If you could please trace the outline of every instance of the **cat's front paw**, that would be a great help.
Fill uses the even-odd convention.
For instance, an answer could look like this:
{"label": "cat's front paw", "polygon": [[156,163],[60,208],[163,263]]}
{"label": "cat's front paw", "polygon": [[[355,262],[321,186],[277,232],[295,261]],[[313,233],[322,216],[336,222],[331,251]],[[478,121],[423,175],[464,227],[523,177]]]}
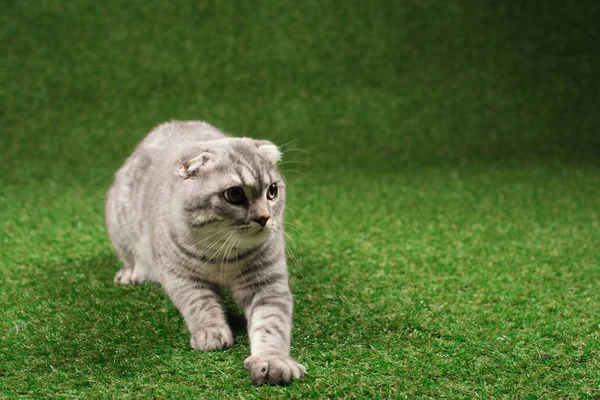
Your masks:
{"label": "cat's front paw", "polygon": [[257,384],[263,384],[265,383],[283,385],[287,384],[293,380],[301,377],[306,371],[305,367],[292,359],[286,355],[274,353],[261,353],[247,358],[244,363],[245,367],[250,373],[253,382]]}
{"label": "cat's front paw", "polygon": [[233,342],[233,336],[229,326],[223,326],[221,327],[201,328],[191,333],[191,345],[194,350],[208,351],[225,349],[232,346]]}

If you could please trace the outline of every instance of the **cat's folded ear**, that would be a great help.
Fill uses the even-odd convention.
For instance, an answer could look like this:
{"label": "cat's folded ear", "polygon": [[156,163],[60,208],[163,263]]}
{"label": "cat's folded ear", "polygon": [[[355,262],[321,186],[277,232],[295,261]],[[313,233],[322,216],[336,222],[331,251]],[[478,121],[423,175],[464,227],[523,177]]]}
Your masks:
{"label": "cat's folded ear", "polygon": [[204,152],[200,154],[195,156],[184,156],[180,157],[177,166],[177,173],[180,178],[186,179],[192,176],[197,175],[202,172],[207,172],[213,167],[215,163],[215,159],[214,154],[208,152]]}
{"label": "cat's folded ear", "polygon": [[255,140],[257,146],[259,151],[270,161],[275,165],[281,160],[282,153],[276,145],[269,141],[265,140]]}

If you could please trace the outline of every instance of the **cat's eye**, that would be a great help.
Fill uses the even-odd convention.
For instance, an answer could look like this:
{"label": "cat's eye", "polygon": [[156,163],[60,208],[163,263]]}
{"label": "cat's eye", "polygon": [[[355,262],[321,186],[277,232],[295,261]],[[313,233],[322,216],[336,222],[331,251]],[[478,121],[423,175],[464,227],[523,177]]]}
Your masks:
{"label": "cat's eye", "polygon": [[223,196],[227,202],[228,202],[234,205],[238,205],[243,203],[246,199],[244,191],[242,187],[236,186],[228,189],[223,192]]}
{"label": "cat's eye", "polygon": [[277,197],[278,193],[278,189],[277,184],[274,183],[270,185],[267,191],[267,199],[272,200],[273,200]]}

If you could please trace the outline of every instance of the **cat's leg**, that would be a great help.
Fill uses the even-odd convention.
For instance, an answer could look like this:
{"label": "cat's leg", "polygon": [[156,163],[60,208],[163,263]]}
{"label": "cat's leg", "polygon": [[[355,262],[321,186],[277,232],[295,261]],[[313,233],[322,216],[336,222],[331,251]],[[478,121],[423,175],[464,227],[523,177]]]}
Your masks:
{"label": "cat's leg", "polygon": [[117,273],[114,278],[114,282],[118,284],[128,284],[133,283],[131,279],[134,269],[135,259],[134,261],[134,256],[129,249],[127,249],[125,245],[114,245],[117,251],[122,262],[122,267]]}
{"label": "cat's leg", "polygon": [[167,293],[184,318],[191,333],[190,343],[193,349],[205,351],[217,350],[229,347],[233,344],[233,335],[227,323],[224,309],[213,285],[207,282],[182,277],[173,273],[166,273],[163,280],[163,285]]}
{"label": "cat's leg", "polygon": [[121,269],[117,272],[114,278],[114,282],[118,284],[127,284],[132,283],[131,278],[135,264],[134,245],[131,240],[132,235],[127,232],[125,221],[128,214],[123,204],[118,201],[120,190],[119,184],[115,183],[108,192],[106,206],[106,220],[109,236],[117,253],[122,263]]}
{"label": "cat's leg", "polygon": [[292,380],[301,377],[305,372],[305,367],[293,360],[290,356],[290,347],[293,303],[287,280],[287,273],[275,273],[265,276],[256,273],[254,277],[246,277],[244,282],[232,287],[233,295],[244,308],[248,324],[248,333],[251,345],[251,356],[245,360],[245,367],[250,373],[254,383],[287,384]]}
{"label": "cat's leg", "polygon": [[154,259],[155,257],[152,251],[148,250],[152,248],[152,243],[147,239],[137,245],[137,250],[130,249],[124,245],[125,241],[120,242],[123,243],[118,250],[123,261],[123,267],[115,277],[115,282],[121,284],[140,284],[146,282],[157,282],[158,280]]}

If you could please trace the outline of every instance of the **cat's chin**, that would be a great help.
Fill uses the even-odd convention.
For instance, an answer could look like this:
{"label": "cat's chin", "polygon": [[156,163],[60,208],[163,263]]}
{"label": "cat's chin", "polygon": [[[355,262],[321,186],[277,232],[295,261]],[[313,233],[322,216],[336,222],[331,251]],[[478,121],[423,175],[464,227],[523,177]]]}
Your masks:
{"label": "cat's chin", "polygon": [[269,239],[273,231],[270,228],[265,227],[261,228],[244,229],[238,232],[240,240],[239,248],[249,249],[254,248],[262,244]]}

